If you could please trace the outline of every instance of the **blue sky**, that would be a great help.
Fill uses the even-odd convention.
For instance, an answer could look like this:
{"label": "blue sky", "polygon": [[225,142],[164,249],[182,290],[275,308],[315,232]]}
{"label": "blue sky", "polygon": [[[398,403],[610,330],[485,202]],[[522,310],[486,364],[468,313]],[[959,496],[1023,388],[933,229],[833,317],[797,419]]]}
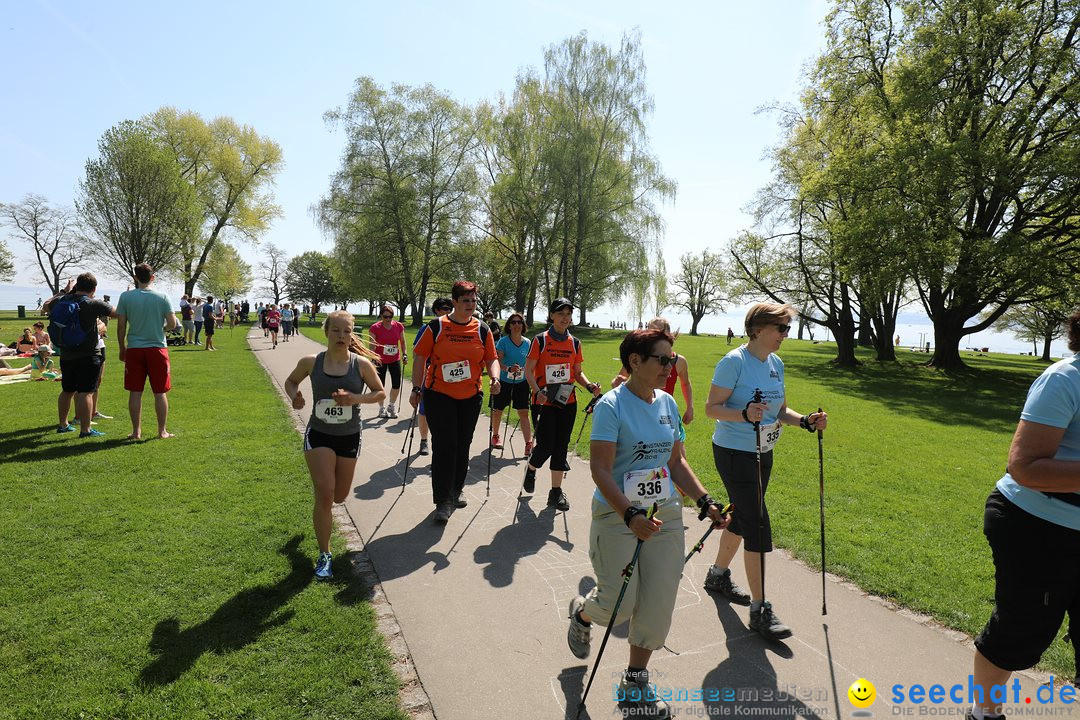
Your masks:
{"label": "blue sky", "polygon": [[[380,83],[432,84],[468,104],[511,92],[519,69],[541,66],[544,48],[584,29],[593,40],[616,44],[623,33],[636,27],[641,30],[649,85],[657,106],[649,126],[653,151],[680,188],[675,201],[662,208],[666,223],[665,251],[669,270],[681,253],[720,245],[750,223],[741,210],[770,175],[764,152],[779,138],[775,115],[755,112],[763,105],[796,100],[805,66],[823,46],[824,0],[767,0],[760,2],[402,2],[230,2],[140,3],[31,1],[10,3],[0,26],[0,67],[7,110],[0,115],[0,202],[15,202],[31,191],[58,203],[71,204],[86,160],[96,155],[96,142],[108,127],[170,105],[211,117],[228,114],[281,144],[286,162],[274,190],[284,215],[263,238],[294,253],[330,247],[312,222],[308,208],[321,196],[339,162],[344,139],[323,124],[323,112],[344,103],[356,77],[367,74]],[[29,270],[22,270],[16,284],[38,284]],[[241,247],[248,260],[258,261],[257,248]],[[9,242],[9,247],[25,258],[25,248]]]}

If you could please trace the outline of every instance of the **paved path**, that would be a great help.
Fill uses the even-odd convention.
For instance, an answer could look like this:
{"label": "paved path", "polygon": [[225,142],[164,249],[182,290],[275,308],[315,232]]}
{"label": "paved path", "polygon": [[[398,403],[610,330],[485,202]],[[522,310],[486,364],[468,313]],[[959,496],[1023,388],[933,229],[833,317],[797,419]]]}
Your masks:
{"label": "paved path", "polygon": [[[353,492],[345,504],[378,575],[436,718],[443,720],[573,717],[604,628],[596,626],[589,665],[571,655],[565,643],[568,600],[593,585],[588,551],[589,501],[593,488],[586,463],[574,458],[564,486],[573,508],[565,514],[545,507],[549,473],[540,470],[535,496],[518,497],[524,466],[520,433],[491,463],[490,495],[485,482],[487,423],[482,415],[472,444],[473,458],[465,490],[470,506],[456,512],[445,527],[433,525],[429,457],[414,456],[402,493],[403,443],[410,420],[408,414],[396,420],[367,419]],[[768,592],[777,612],[796,634],[783,643],[768,643],[747,628],[749,609],[718,601],[700,587],[716,547],[713,539],[688,565],[679,590],[676,613],[665,649],[655,652],[650,667],[656,685],[693,693],[694,688],[729,690],[736,698],[672,701],[677,717],[764,716],[846,718],[854,713],[846,691],[858,677],[876,685],[878,696],[870,711],[877,716],[963,713],[962,705],[892,704],[892,685],[966,685],[972,659],[971,643],[962,634],[944,630],[913,614],[898,610],[833,577],[828,584],[828,617],[821,616],[821,575],[778,551],[768,565]],[[587,704],[593,718],[613,716],[612,688],[627,661],[626,625],[614,629]],[[248,341],[280,388],[300,356],[318,351],[321,346],[301,336],[272,350],[256,328]],[[687,545],[696,541],[705,528],[686,511]],[[1038,676],[1023,676],[1021,700],[1035,692]],[[733,575],[745,586],[740,559]]]}

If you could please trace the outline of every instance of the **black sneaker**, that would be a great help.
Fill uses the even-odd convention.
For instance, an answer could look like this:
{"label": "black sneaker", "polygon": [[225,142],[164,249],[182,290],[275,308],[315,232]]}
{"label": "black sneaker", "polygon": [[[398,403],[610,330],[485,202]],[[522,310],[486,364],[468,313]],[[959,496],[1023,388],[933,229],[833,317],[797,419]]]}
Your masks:
{"label": "black sneaker", "polygon": [[790,628],[782,623],[772,610],[771,603],[764,601],[758,610],[751,609],[749,627],[768,640],[779,640],[793,636]]}
{"label": "black sneaker", "polygon": [[429,454],[428,445],[428,439],[421,439],[419,447],[419,454],[425,456]]}
{"label": "black sneaker", "polygon": [[551,488],[549,492],[547,503],[549,507],[553,506],[560,511],[567,511],[570,509],[570,505],[566,496],[561,488]]}
{"label": "black sneaker", "polygon": [[631,717],[643,717],[655,720],[666,720],[671,717],[671,712],[666,702],[657,697],[656,687],[648,682],[648,670],[638,673],[633,677],[624,672],[623,677],[618,689],[618,705]]}
{"label": "black sneaker", "polygon": [[454,505],[457,508],[464,508],[468,506],[468,502],[466,498],[462,492],[457,495]]}
{"label": "black sneaker", "polygon": [[454,510],[454,504],[451,502],[442,502],[437,505],[433,515],[433,521],[437,524],[446,524],[448,521]]}
{"label": "black sneaker", "polygon": [[528,466],[527,468],[523,484],[524,492],[532,494],[535,490],[536,474],[536,470]]}
{"label": "black sneaker", "polygon": [[730,569],[725,569],[721,574],[710,567],[703,587],[708,591],[718,593],[734,604],[748,607],[751,603],[751,595],[732,581]]}

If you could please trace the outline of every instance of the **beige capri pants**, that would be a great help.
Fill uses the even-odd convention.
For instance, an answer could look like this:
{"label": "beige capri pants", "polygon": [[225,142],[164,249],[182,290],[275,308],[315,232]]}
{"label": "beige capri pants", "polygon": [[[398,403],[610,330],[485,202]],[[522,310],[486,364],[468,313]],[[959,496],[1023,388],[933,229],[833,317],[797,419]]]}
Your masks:
{"label": "beige capri pants", "polygon": [[[677,495],[661,503],[656,516],[663,524],[661,530],[643,543],[636,567],[627,587],[615,625],[630,617],[629,644],[649,650],[657,650],[664,646],[670,626],[683,567],[684,535],[681,501]],[[586,598],[583,612],[600,625],[607,626],[623,583],[622,572],[633,556],[637,538],[612,508],[594,497],[592,503],[592,518],[590,530],[590,556],[597,582]]]}

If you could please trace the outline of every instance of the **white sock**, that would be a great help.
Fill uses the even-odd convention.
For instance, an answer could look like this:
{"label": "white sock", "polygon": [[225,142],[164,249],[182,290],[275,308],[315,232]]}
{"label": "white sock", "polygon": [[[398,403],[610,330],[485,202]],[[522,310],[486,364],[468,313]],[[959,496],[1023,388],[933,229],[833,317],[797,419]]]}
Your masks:
{"label": "white sock", "polygon": [[727,567],[723,567],[719,565],[713,564],[710,568],[710,572],[716,574],[724,574],[728,569]]}

